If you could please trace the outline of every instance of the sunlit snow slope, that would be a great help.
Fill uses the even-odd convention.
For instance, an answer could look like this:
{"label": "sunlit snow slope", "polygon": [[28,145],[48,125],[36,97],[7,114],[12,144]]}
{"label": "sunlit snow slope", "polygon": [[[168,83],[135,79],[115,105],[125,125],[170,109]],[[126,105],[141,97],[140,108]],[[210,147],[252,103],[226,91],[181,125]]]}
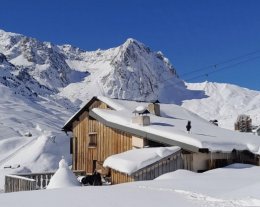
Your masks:
{"label": "sunlit snow slope", "polygon": [[184,107],[188,109],[193,112],[198,114],[207,120],[211,120],[215,119],[219,120],[219,125],[224,128],[234,129],[234,124],[239,114],[246,114],[251,116],[253,125],[260,125],[260,92],[258,91],[251,90],[234,85],[229,84],[219,83],[204,82],[202,83],[186,83],[188,89],[201,91],[205,91],[206,98],[201,99],[185,100],[182,105]]}

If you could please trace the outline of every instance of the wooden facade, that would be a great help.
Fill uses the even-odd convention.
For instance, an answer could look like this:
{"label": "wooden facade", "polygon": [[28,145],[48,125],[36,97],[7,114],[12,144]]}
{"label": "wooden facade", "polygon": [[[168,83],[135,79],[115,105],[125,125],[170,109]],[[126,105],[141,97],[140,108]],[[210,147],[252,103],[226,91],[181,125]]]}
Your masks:
{"label": "wooden facade", "polygon": [[[120,153],[132,149],[132,136],[125,132],[115,129],[110,128],[101,123],[94,119],[89,116],[87,111],[85,111],[79,116],[78,120],[74,121],[72,127],[73,125],[73,170],[84,170],[88,174],[92,174],[96,170],[100,171],[103,174],[108,174],[107,169],[103,168],[103,163],[105,159],[111,155]],[[110,107],[100,101],[95,101],[90,107],[89,105],[89,110],[93,108],[111,109]]]}
{"label": "wooden facade", "polygon": [[130,175],[111,169],[111,183],[114,184],[118,184],[122,183],[135,181],[152,180],[163,174],[175,171],[179,169],[183,169],[183,160],[181,154],[181,150],[177,152],[158,161],[139,170],[135,172]]}

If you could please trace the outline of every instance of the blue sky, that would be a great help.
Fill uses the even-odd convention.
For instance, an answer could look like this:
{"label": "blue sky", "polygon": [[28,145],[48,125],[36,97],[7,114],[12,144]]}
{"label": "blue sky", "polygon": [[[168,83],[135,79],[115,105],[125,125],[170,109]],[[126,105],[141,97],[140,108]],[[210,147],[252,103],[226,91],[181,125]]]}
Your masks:
{"label": "blue sky", "polygon": [[[46,0],[42,1],[28,0],[1,1],[0,28],[7,31],[19,33],[36,38],[43,41],[50,41],[57,44],[63,44],[68,43],[86,50],[106,49],[120,45],[129,37],[137,39],[156,51],[160,50],[168,57],[182,78],[191,82],[211,81],[232,83],[260,91],[260,1],[256,0],[158,0],[95,0],[91,1],[85,0]],[[223,64],[218,64],[237,57],[241,57],[233,61]],[[203,70],[199,70],[210,65],[216,65]],[[200,72],[190,73],[197,70]],[[246,56],[244,55],[255,52]]]}

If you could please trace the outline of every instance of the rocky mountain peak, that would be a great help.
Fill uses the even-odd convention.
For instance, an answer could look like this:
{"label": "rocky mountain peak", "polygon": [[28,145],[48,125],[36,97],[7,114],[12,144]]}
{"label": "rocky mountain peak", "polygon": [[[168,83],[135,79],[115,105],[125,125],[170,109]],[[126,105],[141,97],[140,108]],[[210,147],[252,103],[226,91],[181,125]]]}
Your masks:
{"label": "rocky mountain peak", "polygon": [[22,71],[20,77],[27,78],[32,77],[40,85],[45,87],[54,93],[60,93],[66,97],[70,94],[74,97],[83,101],[91,94],[96,95],[100,94],[111,97],[116,98],[139,100],[157,100],[165,84],[173,84],[177,83],[179,87],[185,89],[183,82],[177,78],[177,72],[166,57],[160,52],[154,52],[144,44],[132,38],[127,39],[123,44],[118,47],[105,50],[100,50],[89,52],[80,49],[70,45],[57,46],[49,42],[41,42],[36,39],[17,34],[0,31],[0,50],[6,57],[9,62],[13,64],[18,71]]}

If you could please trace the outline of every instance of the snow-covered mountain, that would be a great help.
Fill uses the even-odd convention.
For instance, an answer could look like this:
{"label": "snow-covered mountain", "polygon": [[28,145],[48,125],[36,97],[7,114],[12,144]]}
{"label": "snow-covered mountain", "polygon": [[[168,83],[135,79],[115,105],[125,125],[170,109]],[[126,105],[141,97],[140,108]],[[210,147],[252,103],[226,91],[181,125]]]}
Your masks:
{"label": "snow-covered mountain", "polygon": [[38,82],[39,86],[43,87],[51,93],[60,95],[69,99],[74,102],[79,103],[88,99],[94,95],[104,95],[113,98],[148,101],[159,99],[164,102],[171,102],[180,103],[185,99],[190,99],[194,97],[203,97],[203,94],[187,90],[183,81],[179,79],[176,71],[166,57],[160,52],[154,52],[148,47],[134,39],[127,39],[125,43],[118,47],[106,50],[99,50],[91,52],[84,51],[78,48],[68,45],[57,46],[47,42],[41,42],[33,38],[29,38],[19,34],[10,33],[0,30],[0,53],[4,54],[6,58],[18,71],[22,71]]}
{"label": "snow-covered mountain", "polygon": [[222,83],[202,82],[204,83],[186,83],[188,89],[193,90],[204,91],[207,98],[199,99],[187,100],[183,101],[182,106],[193,112],[198,114],[207,120],[212,120],[216,119],[219,120],[219,125],[224,128],[230,129],[234,130],[234,124],[239,114],[245,114],[250,115],[253,125],[260,125],[260,92],[258,91],[251,90],[234,85],[230,84]]}
{"label": "snow-covered mountain", "polygon": [[[133,39],[127,39],[125,43],[118,47],[107,50],[99,50],[92,52],[85,52],[67,45],[61,47],[63,54],[68,57],[66,61],[69,66],[75,70],[78,71],[87,73],[87,76],[79,82],[72,83],[61,90],[60,95],[65,96],[74,101],[77,99],[85,100],[94,95],[104,95],[113,98],[133,100],[155,100],[159,98],[165,101],[172,101],[179,102],[183,96],[177,95],[176,92],[191,96],[189,92],[186,88],[183,81],[178,78],[176,71],[170,63],[168,59],[164,57],[161,52],[154,52],[143,44]],[[170,87],[175,93],[167,94],[172,96],[170,99],[164,95],[164,91],[170,91],[165,89],[165,86]]]}
{"label": "snow-covered mountain", "polygon": [[[48,42],[43,42],[21,35],[0,30],[0,132],[0,176],[13,170],[2,169],[5,165],[21,164],[34,171],[41,171],[55,169],[55,165],[62,155],[68,156],[68,139],[60,129],[67,120],[77,109],[83,103],[95,95],[103,95],[111,98],[150,101],[158,99],[165,103],[176,103],[198,114],[208,120],[218,119],[221,127],[233,129],[233,124],[238,114],[245,113],[251,116],[254,124],[260,124],[260,92],[246,89],[228,84],[209,83],[209,82],[195,84],[187,83],[178,78],[177,72],[167,58],[160,52],[154,52],[148,47],[134,39],[128,39],[120,46],[106,50],[100,50],[88,52],[70,45],[63,45],[59,46]],[[32,133],[32,137],[23,136],[28,132]],[[54,143],[53,136],[59,137]],[[0,179],[0,190],[2,184]]]}

